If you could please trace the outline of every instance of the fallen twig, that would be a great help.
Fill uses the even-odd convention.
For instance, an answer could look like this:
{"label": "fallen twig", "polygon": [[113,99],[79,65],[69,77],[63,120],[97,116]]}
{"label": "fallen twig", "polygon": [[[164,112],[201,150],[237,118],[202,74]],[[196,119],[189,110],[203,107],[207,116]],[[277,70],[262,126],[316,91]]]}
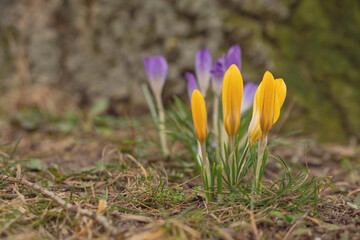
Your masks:
{"label": "fallen twig", "polygon": [[1,181],[5,180],[13,183],[17,183],[28,187],[34,189],[44,195],[52,199],[67,210],[70,211],[74,212],[79,213],[84,216],[86,216],[94,220],[103,226],[110,234],[114,236],[118,236],[120,233],[111,223],[107,218],[90,210],[79,207],[64,201],[64,200],[55,195],[54,193],[36,184],[31,182],[24,178],[20,177],[18,178],[10,177],[0,174],[0,179]]}

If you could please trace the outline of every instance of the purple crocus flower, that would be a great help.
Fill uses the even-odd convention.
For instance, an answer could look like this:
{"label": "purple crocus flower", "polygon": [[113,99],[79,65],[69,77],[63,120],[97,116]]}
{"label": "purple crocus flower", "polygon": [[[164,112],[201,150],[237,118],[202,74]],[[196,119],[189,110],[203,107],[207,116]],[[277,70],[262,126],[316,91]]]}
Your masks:
{"label": "purple crocus flower", "polygon": [[222,83],[225,73],[232,64],[235,64],[241,71],[241,50],[239,45],[232,45],[228,51],[227,55],[223,54],[222,57],[216,60],[213,67],[211,71],[212,81],[212,87],[215,93],[219,95],[220,96],[222,88]]}
{"label": "purple crocus flower", "polygon": [[152,90],[156,96],[160,96],[164,85],[166,76],[168,72],[168,65],[166,59],[162,56],[153,56],[149,57],[144,57],[143,62],[149,81]]}
{"label": "purple crocus flower", "polygon": [[245,113],[246,111],[250,109],[253,104],[255,94],[258,86],[255,84],[251,82],[249,82],[245,84],[243,90],[243,94],[241,110],[241,114]]}
{"label": "purple crocus flower", "polygon": [[239,45],[233,45],[228,51],[226,59],[226,67],[225,71],[233,64],[235,64],[241,72],[241,50]]}
{"label": "purple crocus flower", "polygon": [[190,100],[191,100],[192,95],[193,91],[197,89],[198,90],[199,88],[197,84],[195,76],[191,73],[187,72],[185,73],[185,77],[187,80],[187,89]]}
{"label": "purple crocus flower", "polygon": [[195,69],[197,80],[198,80],[201,93],[205,96],[209,86],[210,78],[210,72],[212,65],[212,60],[211,55],[209,50],[205,48],[206,49],[201,49],[197,52],[195,62]]}

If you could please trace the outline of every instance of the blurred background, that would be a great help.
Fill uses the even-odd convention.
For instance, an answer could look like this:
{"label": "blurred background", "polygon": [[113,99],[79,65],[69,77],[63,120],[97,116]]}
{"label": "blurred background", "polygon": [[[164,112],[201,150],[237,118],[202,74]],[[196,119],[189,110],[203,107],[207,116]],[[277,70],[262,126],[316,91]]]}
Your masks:
{"label": "blurred background", "polygon": [[169,73],[163,95],[166,106],[175,94],[187,102],[185,72],[194,70],[194,60],[197,49],[206,47],[210,49],[213,59],[219,58],[232,44],[240,44],[242,51],[242,72],[244,80],[259,83],[265,70],[269,70],[277,77],[282,77],[288,85],[288,93],[283,115],[286,120],[282,131],[300,130],[320,141],[349,143],[350,139],[360,140],[360,2],[355,0],[340,1],[336,0],[181,0],[26,0],[0,0],[0,90],[1,106],[9,117],[24,108],[34,107],[54,113],[60,113],[73,109],[87,109],[99,99],[109,99],[105,113],[122,116],[137,116],[149,113],[140,86],[147,81],[142,62],[143,57],[153,55],[164,55],[169,62]]}

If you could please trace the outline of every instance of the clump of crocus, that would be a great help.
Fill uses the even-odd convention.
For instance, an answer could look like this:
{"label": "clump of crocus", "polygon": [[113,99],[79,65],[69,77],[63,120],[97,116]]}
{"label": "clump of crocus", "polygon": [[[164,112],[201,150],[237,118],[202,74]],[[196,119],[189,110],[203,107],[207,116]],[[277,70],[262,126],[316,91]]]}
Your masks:
{"label": "clump of crocus", "polygon": [[264,73],[263,79],[258,88],[256,92],[254,100],[253,109],[252,119],[249,126],[248,133],[249,140],[252,145],[260,139],[258,150],[258,157],[255,169],[255,178],[256,186],[259,190],[261,187],[261,183],[262,175],[260,170],[266,162],[266,159],[264,159],[264,152],[266,151],[267,141],[267,135],[270,130],[272,126],[278,119],[280,115],[280,111],[283,104],[285,100],[286,94],[286,85],[282,78],[274,79],[273,75],[268,71]]}
{"label": "clump of crocus", "polygon": [[149,81],[150,86],[154,95],[158,111],[158,121],[157,121],[159,133],[160,142],[162,153],[167,157],[169,153],[167,145],[165,123],[165,114],[161,96],[166,77],[168,70],[168,65],[166,59],[162,56],[153,56],[151,57],[146,57],[143,61],[144,65]]}
{"label": "clump of crocus", "polygon": [[[280,110],[284,102],[286,94],[286,85],[282,79],[275,79],[270,72],[266,72],[260,85],[259,86],[250,82],[244,85],[242,76],[239,68],[241,65],[241,54],[239,46],[235,45],[229,50],[228,54],[219,59],[215,62],[214,67],[211,71],[215,98],[221,97],[222,101],[224,138],[220,140],[220,145],[225,146],[221,150],[221,160],[218,155],[214,158],[210,157],[210,165],[206,153],[205,141],[207,137],[207,122],[205,104],[204,99],[197,86],[195,76],[189,73],[185,75],[188,82],[188,93],[191,94],[191,106],[196,136],[200,147],[201,157],[200,164],[202,168],[204,187],[212,193],[214,188],[215,174],[216,173],[218,197],[222,195],[222,179],[224,178],[228,186],[237,188],[253,163],[254,173],[254,186],[260,191],[263,171],[266,162],[267,154],[267,135],[273,125],[278,119],[280,114]],[[248,135],[238,135],[241,121],[241,115],[251,108],[253,104],[253,112],[252,117],[248,131]],[[259,140],[257,158],[252,160],[251,147]],[[218,123],[221,122],[221,117],[214,115],[214,122]],[[212,199],[212,195],[207,195],[207,200]],[[225,141],[223,139],[229,139],[229,144]],[[219,148],[215,151],[219,154]],[[226,71],[223,70],[228,67]]]}

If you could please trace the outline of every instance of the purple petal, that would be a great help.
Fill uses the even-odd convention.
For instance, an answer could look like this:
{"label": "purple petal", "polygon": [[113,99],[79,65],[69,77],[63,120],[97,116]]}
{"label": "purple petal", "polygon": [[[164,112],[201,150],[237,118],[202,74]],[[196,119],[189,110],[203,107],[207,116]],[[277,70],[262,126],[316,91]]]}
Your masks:
{"label": "purple petal", "polygon": [[152,56],[150,57],[145,57],[143,61],[145,69],[146,72],[149,79],[149,82],[151,87],[155,94],[161,94],[162,89],[165,82],[165,80],[168,70],[168,65],[166,59],[162,56]]}
{"label": "purple petal", "polygon": [[239,45],[233,45],[229,50],[227,54],[226,63],[226,70],[233,64],[235,64],[239,69],[241,72],[241,50]]}
{"label": "purple petal", "polygon": [[225,72],[225,53],[222,58],[217,59],[214,63],[213,69],[210,71],[211,73],[212,88],[215,93],[219,96],[221,95],[222,85],[223,79]]}
{"label": "purple petal", "polygon": [[224,59],[221,58],[217,59],[214,63],[214,65],[210,72],[212,76],[219,77],[223,77],[225,73],[224,68],[225,70],[223,60]]}
{"label": "purple petal", "polygon": [[246,111],[250,109],[253,104],[254,98],[258,85],[255,84],[251,82],[249,82],[245,84],[243,90],[243,96],[242,100],[241,113],[245,113]]}
{"label": "purple petal", "polygon": [[209,85],[210,77],[210,72],[212,65],[212,60],[210,52],[208,49],[201,49],[196,53],[195,66],[196,76],[199,82],[200,89],[203,95],[206,95],[207,90]]}
{"label": "purple petal", "polygon": [[185,73],[185,77],[187,80],[187,89],[190,100],[191,100],[192,95],[193,91],[197,89],[197,90],[199,89],[194,75],[191,73],[187,72]]}

